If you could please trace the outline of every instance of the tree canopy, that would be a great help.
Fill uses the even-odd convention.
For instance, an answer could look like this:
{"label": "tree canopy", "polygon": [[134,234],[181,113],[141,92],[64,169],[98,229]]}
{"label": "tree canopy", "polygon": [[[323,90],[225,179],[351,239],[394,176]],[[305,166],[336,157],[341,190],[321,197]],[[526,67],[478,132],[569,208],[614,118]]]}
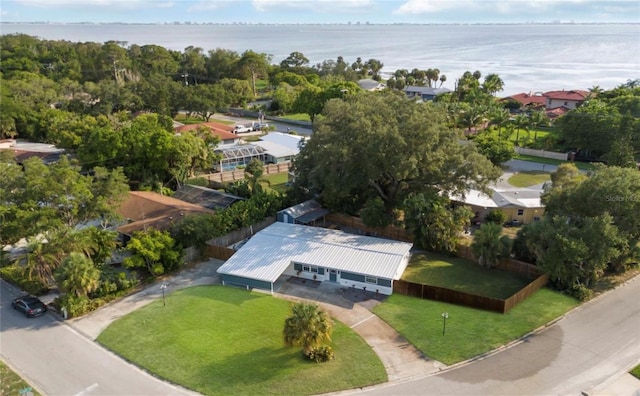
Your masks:
{"label": "tree canopy", "polygon": [[465,146],[459,144],[460,135],[446,126],[444,109],[426,104],[418,104],[397,95],[373,93],[360,95],[343,100],[331,100],[327,102],[321,117],[316,123],[314,133],[294,161],[296,176],[295,187],[319,196],[328,207],[334,210],[355,214],[371,199],[381,198],[388,214],[399,208],[407,195],[435,189],[447,193],[463,194],[471,185],[481,189],[500,175],[500,170],[492,164],[471,145]]}

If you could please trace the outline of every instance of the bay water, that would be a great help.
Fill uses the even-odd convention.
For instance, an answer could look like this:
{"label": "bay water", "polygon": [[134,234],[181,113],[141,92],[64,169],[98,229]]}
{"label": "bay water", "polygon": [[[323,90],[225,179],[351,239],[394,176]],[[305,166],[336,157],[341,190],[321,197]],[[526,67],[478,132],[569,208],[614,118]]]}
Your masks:
{"label": "bay water", "polygon": [[371,58],[379,59],[385,65],[381,73],[386,77],[398,69],[421,69],[436,68],[448,77],[443,87],[453,89],[457,78],[465,71],[479,71],[483,74],[497,73],[505,83],[504,91],[497,94],[502,97],[520,92],[580,89],[588,89],[596,85],[604,89],[609,89],[627,81],[640,78],[640,24],[585,24],[423,25],[331,25],[171,24],[35,24],[1,23],[0,30],[2,34],[22,33],[53,40],[61,39],[76,42],[104,42],[112,40],[141,45],[154,44],[180,51],[189,46],[201,47],[205,51],[220,48],[241,52],[249,50],[271,54],[273,63],[278,63],[294,51],[301,52],[314,64],[341,56],[350,64],[360,57],[365,61]]}

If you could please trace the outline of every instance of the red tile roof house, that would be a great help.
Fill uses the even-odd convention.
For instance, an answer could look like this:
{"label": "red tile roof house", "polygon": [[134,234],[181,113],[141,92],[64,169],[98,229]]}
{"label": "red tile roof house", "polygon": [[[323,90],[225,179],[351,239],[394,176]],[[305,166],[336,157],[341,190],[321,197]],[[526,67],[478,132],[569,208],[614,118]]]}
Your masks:
{"label": "red tile roof house", "polygon": [[560,107],[565,107],[568,109],[574,109],[580,105],[588,96],[590,92],[582,90],[572,90],[568,91],[562,90],[560,91],[548,91],[543,94],[546,99],[545,105],[547,110],[551,110]]}
{"label": "red tile roof house", "polygon": [[240,140],[239,136],[231,132],[233,130],[233,126],[218,123],[208,122],[210,123],[192,124],[175,127],[174,131],[178,134],[184,133],[190,131],[194,131],[200,127],[204,127],[210,129],[212,134],[220,137],[221,142],[220,142],[219,146],[227,146],[234,145],[238,144]]}
{"label": "red tile roof house", "polygon": [[520,103],[522,107],[533,107],[535,108],[540,107],[544,107],[546,103],[546,98],[540,93],[534,93],[528,92],[530,93],[521,93],[504,98],[502,99],[505,100],[511,99]]}

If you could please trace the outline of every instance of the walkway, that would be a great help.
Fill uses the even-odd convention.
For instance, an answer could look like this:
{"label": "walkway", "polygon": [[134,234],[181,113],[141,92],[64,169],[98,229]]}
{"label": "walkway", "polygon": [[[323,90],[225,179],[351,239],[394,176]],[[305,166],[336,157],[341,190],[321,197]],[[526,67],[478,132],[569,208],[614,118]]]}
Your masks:
{"label": "walkway", "polygon": [[[353,291],[341,287],[336,284],[308,281],[304,284],[299,280],[286,281],[275,296],[291,300],[310,300],[319,303],[329,314],[350,327],[364,339],[378,355],[387,370],[389,381],[400,382],[418,378],[438,371],[443,367],[441,363],[427,359],[393,329],[369,310],[376,302],[374,293],[367,293],[367,297],[361,290]],[[107,305],[84,317],[67,321],[69,325],[90,339],[95,340],[101,332],[117,319],[146,305],[162,297],[161,284],[167,284],[166,293],[192,286],[221,284],[220,279],[216,271],[224,262],[220,260],[210,259],[176,275],[156,282],[142,291]]]}

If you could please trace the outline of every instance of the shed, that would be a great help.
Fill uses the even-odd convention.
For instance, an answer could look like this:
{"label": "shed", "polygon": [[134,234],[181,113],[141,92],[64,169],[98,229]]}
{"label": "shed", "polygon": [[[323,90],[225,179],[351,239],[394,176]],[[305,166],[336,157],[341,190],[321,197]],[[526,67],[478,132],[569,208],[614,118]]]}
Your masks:
{"label": "shed", "polygon": [[372,291],[388,295],[392,294],[394,280],[398,280],[407,267],[410,255],[411,244],[379,238],[350,234],[340,231],[287,223],[276,222],[256,234],[216,271],[221,275],[223,284],[262,289],[273,292],[277,290],[279,281],[286,277],[293,276],[320,281],[333,282],[344,286]]}
{"label": "shed", "polygon": [[316,200],[310,200],[282,210],[277,213],[276,221],[294,224],[308,224],[312,223],[328,214],[330,210],[324,209]]}

